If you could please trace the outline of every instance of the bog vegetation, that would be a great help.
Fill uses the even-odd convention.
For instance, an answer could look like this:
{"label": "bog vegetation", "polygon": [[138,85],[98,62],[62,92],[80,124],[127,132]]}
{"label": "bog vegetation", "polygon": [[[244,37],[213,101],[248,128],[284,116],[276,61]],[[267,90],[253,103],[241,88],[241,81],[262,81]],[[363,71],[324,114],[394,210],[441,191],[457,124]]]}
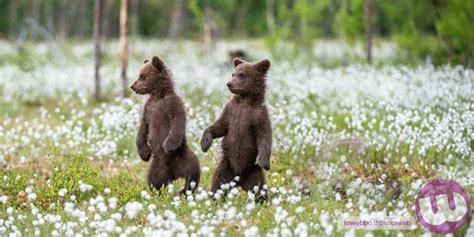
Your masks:
{"label": "bog vegetation", "polygon": [[[267,101],[273,125],[274,141],[271,170],[267,173],[269,202],[261,204],[255,203],[253,195],[236,188],[230,183],[228,196],[214,202],[209,196],[210,180],[220,152],[202,153],[199,148],[199,140],[203,130],[216,118],[231,95],[224,86],[231,76],[231,67],[226,56],[229,49],[246,48],[256,59],[272,56],[269,51],[263,49],[264,41],[220,42],[212,55],[204,56],[199,43],[135,40],[130,49],[130,73],[134,76],[142,64],[144,55],[160,54],[172,70],[178,92],[185,101],[188,115],[187,134],[189,144],[200,160],[203,172],[199,191],[187,198],[178,194],[183,182],[174,183],[159,195],[145,185],[146,164],[139,159],[134,143],[143,98],[136,96],[124,99],[118,96],[121,89],[115,51],[119,44],[113,41],[104,45],[104,64],[102,69],[104,94],[100,101],[93,99],[93,46],[78,43],[60,48],[63,56],[51,55],[46,44],[28,45],[28,56],[18,55],[7,42],[0,46],[4,56],[0,69],[0,102],[1,106],[0,143],[0,234],[36,235],[155,235],[159,234],[216,235],[224,234],[254,236],[259,234],[286,235],[382,234],[411,236],[424,233],[423,229],[392,231],[385,230],[365,231],[344,230],[337,223],[346,216],[414,216],[414,201],[420,186],[437,176],[452,179],[463,185],[472,196],[472,170],[474,116],[473,93],[474,71],[458,66],[371,66],[354,62],[364,57],[357,49],[327,41],[323,47],[333,52],[346,51],[353,59],[348,67],[324,68],[316,62],[308,64],[301,58],[275,60],[269,73]],[[395,48],[382,44],[374,49],[374,60],[390,60],[398,56]],[[278,50],[283,54],[292,49],[283,47]],[[215,142],[211,151],[218,150],[219,142]],[[320,42],[313,50],[320,54]],[[464,227],[457,234],[467,233]]]}

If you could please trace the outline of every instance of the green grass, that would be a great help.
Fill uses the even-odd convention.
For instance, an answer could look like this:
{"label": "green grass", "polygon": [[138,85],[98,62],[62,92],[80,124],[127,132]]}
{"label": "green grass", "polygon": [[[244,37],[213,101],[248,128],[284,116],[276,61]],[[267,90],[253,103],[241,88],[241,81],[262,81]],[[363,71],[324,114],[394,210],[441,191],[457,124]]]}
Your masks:
{"label": "green grass", "polygon": [[[42,210],[55,213],[67,221],[71,217],[60,208],[71,195],[76,195],[78,205],[87,208],[85,202],[99,194],[109,197],[113,196],[118,198],[119,207],[130,201],[141,200],[141,191],[147,190],[143,182],[143,178],[137,176],[138,170],[144,170],[140,168],[122,171],[115,175],[104,177],[103,170],[91,164],[80,157],[67,157],[63,164],[54,163],[49,181],[34,183],[35,191],[39,198],[33,203]],[[344,209],[344,201],[337,201],[332,198],[313,191],[310,197],[298,204],[308,210],[316,210],[316,212],[305,212],[301,215],[295,213],[297,208],[287,203],[282,205],[290,216],[296,216],[298,221],[317,220],[318,210],[329,212]],[[213,201],[210,207],[202,206],[197,208],[184,206],[177,208],[170,205],[174,196],[164,190],[160,195],[156,192],[151,193],[152,197],[148,202],[156,205],[158,211],[172,210],[184,223],[192,223],[193,217],[189,214],[196,209],[201,213],[213,212],[225,207],[228,202],[218,201]],[[44,174],[36,172],[30,169],[19,168],[0,171],[0,176],[17,177],[22,177],[12,182],[1,183],[1,190],[8,190],[6,195],[14,197],[28,186],[28,179],[32,178],[38,181],[43,179]],[[272,230],[275,208],[267,203],[257,204],[254,212],[259,214],[250,216],[247,220],[249,225],[258,225],[262,234]],[[31,224],[34,219],[24,202],[19,196],[12,202],[13,206],[18,207],[17,211],[27,216],[22,228],[26,230],[31,228]],[[239,223],[224,222],[217,226],[231,236],[240,235],[243,228]],[[246,193],[229,202],[238,210],[244,209],[247,202]],[[292,187],[290,180],[279,179],[269,179],[269,186],[274,187]],[[146,216],[142,213],[132,221],[125,218],[122,225],[133,224],[146,225]],[[93,186],[92,191],[84,194],[78,190],[77,183],[79,179]],[[58,194],[59,188],[66,188],[73,191],[61,198]],[[395,236],[396,231],[385,231],[380,230],[372,232],[376,235],[382,234]],[[47,225],[40,227],[44,234],[53,229],[53,225]],[[417,235],[422,232],[418,231],[401,231],[407,235]],[[210,182],[209,175],[204,175],[202,180],[203,184]],[[392,194],[387,192],[386,201],[393,200]],[[111,189],[110,194],[104,194],[103,190],[107,187]],[[274,172],[280,173],[283,169],[277,165]],[[461,236],[465,228],[457,232],[454,236]],[[384,204],[379,202],[379,208],[384,208]],[[179,197],[180,201],[185,202],[184,197]],[[357,231],[356,233],[363,235],[364,231]],[[312,234],[324,234],[323,231]],[[52,209],[51,204],[56,204]]]}
{"label": "green grass", "polygon": [[[0,177],[9,177],[8,181],[0,183],[0,190],[12,199],[10,205],[17,207],[17,211],[27,217],[24,223],[23,230],[31,228],[31,224],[34,219],[25,202],[26,201],[17,195],[22,192],[29,186],[33,186],[38,198],[33,202],[40,210],[55,213],[67,221],[71,217],[60,207],[74,195],[77,199],[76,203],[86,210],[88,199],[101,195],[118,198],[118,205],[122,206],[131,201],[142,200],[141,192],[148,189],[145,184],[145,163],[131,166],[108,166],[107,162],[93,162],[80,155],[66,155],[65,157],[54,157],[49,165],[41,164],[33,164],[22,167],[5,169],[0,170]],[[281,205],[291,216],[295,216],[299,221],[317,220],[320,209],[329,212],[344,209],[345,202],[352,197],[344,196],[342,200],[337,200],[329,194],[333,191],[330,185],[325,188],[328,193],[323,193],[315,187],[321,182],[316,174],[292,162],[285,162],[284,157],[276,156],[273,161],[272,174],[280,174],[275,176],[267,174],[269,187],[282,187],[292,191],[296,189],[291,179],[285,178],[285,171],[291,168],[296,173],[303,174],[306,180],[310,182],[311,194],[304,199],[296,206],[285,202]],[[201,213],[211,213],[223,208],[230,203],[238,210],[244,210],[247,203],[247,195],[243,193],[229,201],[212,201],[211,206],[199,205],[195,208],[182,205],[178,208],[169,205],[173,202],[174,194],[167,193],[166,189],[160,193],[151,191],[151,199],[144,202],[156,205],[158,211],[170,210],[180,217],[180,221],[191,224],[193,219],[190,213],[196,209]],[[400,171],[398,166],[392,167],[388,166],[375,170],[358,167],[356,161],[350,166],[358,174],[354,177],[348,172],[341,173],[339,181],[346,185],[356,178],[361,178],[375,184],[382,171],[388,175],[386,180],[398,180],[401,186],[401,193],[405,192],[413,179],[408,172]],[[249,225],[258,225],[262,234],[271,231],[276,208],[268,203],[257,203],[254,212],[246,219]],[[243,228],[239,223],[223,222],[218,227],[225,231],[229,236],[240,235]],[[214,164],[203,163],[211,167],[210,172],[204,173],[201,180],[202,186],[208,190]],[[383,201],[373,208],[386,208],[385,203],[399,199],[394,197],[394,191],[384,194]],[[134,221],[125,219],[122,225],[133,224],[146,225],[146,217],[142,212]],[[78,185],[79,181],[92,185],[92,191],[84,193],[79,191]],[[295,214],[298,205],[308,210],[315,210],[315,212],[307,211],[302,214]],[[374,234],[395,235],[396,231],[375,231]],[[413,231],[402,231],[408,235],[417,235],[421,233],[420,229]],[[68,193],[64,196],[59,196],[59,190],[63,188],[68,188]],[[53,230],[52,225],[41,226],[42,231]],[[111,189],[109,194],[103,193],[106,188]],[[462,235],[466,229],[458,231],[457,235]],[[179,197],[180,202],[185,202],[184,197]],[[0,205],[0,209],[5,210],[7,206]],[[4,218],[6,213],[2,212],[0,218]],[[269,195],[271,200],[278,195]],[[175,186],[180,186],[183,182],[177,182]],[[339,189],[335,191],[344,193],[345,191]],[[312,234],[324,234],[323,231]],[[35,180],[32,185],[29,180]],[[118,172],[113,172],[115,167]],[[356,233],[362,234],[363,230]],[[51,204],[55,205],[52,209]],[[431,177],[428,172],[427,176]]]}

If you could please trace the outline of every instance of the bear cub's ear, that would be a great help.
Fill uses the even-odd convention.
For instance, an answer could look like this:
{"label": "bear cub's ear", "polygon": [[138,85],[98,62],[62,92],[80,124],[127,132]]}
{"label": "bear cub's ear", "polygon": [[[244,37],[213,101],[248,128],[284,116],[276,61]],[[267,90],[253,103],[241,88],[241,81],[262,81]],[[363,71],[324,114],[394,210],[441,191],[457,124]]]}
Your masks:
{"label": "bear cub's ear", "polygon": [[259,73],[266,74],[268,70],[269,69],[271,64],[269,60],[267,59],[263,59],[265,60],[262,60],[255,64],[255,68]]}
{"label": "bear cub's ear", "polygon": [[163,71],[161,70],[165,69],[165,67],[164,63],[159,57],[155,56],[152,59],[152,63],[159,71]]}
{"label": "bear cub's ear", "polygon": [[240,64],[245,62],[245,61],[239,58],[235,58],[234,57],[233,62],[234,67],[236,67]]}
{"label": "bear cub's ear", "polygon": [[149,59],[145,59],[144,61],[144,65],[145,64],[149,62]]}

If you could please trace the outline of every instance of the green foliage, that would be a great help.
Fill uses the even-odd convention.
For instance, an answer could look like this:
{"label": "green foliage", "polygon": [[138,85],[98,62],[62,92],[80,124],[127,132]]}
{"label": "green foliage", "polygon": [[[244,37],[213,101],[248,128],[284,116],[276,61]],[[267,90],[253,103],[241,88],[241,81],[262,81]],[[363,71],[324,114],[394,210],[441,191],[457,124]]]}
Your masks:
{"label": "green foliage", "polygon": [[423,58],[428,56],[432,56],[434,64],[440,64],[448,62],[459,64],[469,65],[474,55],[474,50],[472,43],[474,40],[474,31],[471,26],[474,19],[472,13],[474,10],[474,1],[442,1],[437,4],[418,1],[409,1],[398,5],[394,3],[383,5],[383,9],[388,19],[393,21],[394,28],[393,33],[401,47],[405,49],[414,56]]}
{"label": "green foliage", "polygon": [[133,152],[137,152],[136,151],[135,141],[133,137],[130,137],[126,136],[122,138],[117,142],[117,154],[121,157],[125,157],[129,155]]}
{"label": "green foliage", "polygon": [[190,10],[192,14],[195,19],[196,23],[199,25],[203,23],[204,15],[203,16],[202,6],[200,6],[199,1],[200,0],[189,0],[188,7]]}
{"label": "green foliage", "polygon": [[25,189],[28,185],[28,180],[33,177],[33,173],[28,170],[24,169],[4,169],[0,170],[0,177],[2,178],[2,182],[0,182],[0,188],[1,192],[5,195],[14,197],[21,191]]}
{"label": "green foliage", "polygon": [[169,0],[163,1],[142,1],[141,9],[139,19],[139,32],[141,35],[148,36],[162,37],[168,35],[168,28],[170,20],[170,16],[166,7],[173,6],[173,1]]}
{"label": "green foliage", "polygon": [[295,14],[299,17],[300,29],[300,33],[303,39],[308,41],[312,41],[317,38],[323,36],[328,36],[332,33],[330,28],[325,27],[329,25],[333,24],[332,9],[330,3],[330,1],[326,0],[322,1],[306,0],[298,0],[295,5]]}
{"label": "green foliage", "polygon": [[[401,49],[403,49],[410,55],[414,57],[423,58],[430,56],[435,64],[441,64],[449,62],[457,64],[472,65],[471,61],[474,56],[474,47],[471,42],[474,42],[474,31],[471,26],[474,19],[472,12],[474,11],[474,1],[460,1],[462,0],[433,2],[429,1],[412,1],[408,0],[392,1],[382,1],[372,0],[372,25],[376,35],[384,37],[394,37],[399,44]],[[364,34],[364,13],[363,8],[364,0],[353,0],[351,1],[342,1],[337,13],[337,22],[336,27],[340,33],[344,36],[346,41],[351,42],[358,40],[363,40]]]}
{"label": "green foliage", "polygon": [[417,31],[421,32],[434,33],[435,30],[433,21],[436,16],[435,7],[428,2],[422,1],[401,0],[399,1],[377,1],[374,7],[378,18],[376,27],[380,27],[381,33],[385,36],[389,36],[395,34],[411,34]]}
{"label": "green foliage", "polygon": [[[63,189],[63,188],[68,190],[68,196],[75,195],[80,200],[85,199],[105,188],[105,184],[102,180],[101,174],[101,170],[92,166],[82,155],[70,155],[65,157],[62,163],[55,163],[53,166],[53,172],[50,185],[49,193],[52,198],[58,197],[59,190]],[[81,192],[79,187],[81,182],[92,186],[91,192]]]}
{"label": "green foliage", "polygon": [[474,18],[474,1],[452,0],[447,2],[446,7],[440,10],[440,16],[436,23],[437,30],[441,39],[441,43],[448,56],[453,63],[471,64],[474,57],[474,32],[473,28]]}
{"label": "green foliage", "polygon": [[[200,39],[206,19],[212,19],[216,23],[219,36],[226,38],[247,37],[264,37],[270,49],[276,49],[277,43],[283,41],[293,41],[301,48],[295,53],[308,52],[314,41],[320,38],[343,37],[346,42],[353,43],[364,40],[364,0],[260,0],[256,1],[246,0],[241,1],[229,0],[187,0],[182,10],[181,37]],[[372,25],[374,37],[387,38],[395,38],[399,44],[409,55],[423,59],[430,56],[435,64],[450,63],[471,65],[474,54],[474,31],[472,27],[474,20],[474,1],[453,0],[425,1],[402,0],[396,1],[370,0],[372,12]],[[93,0],[81,1],[77,0],[68,2],[67,7],[63,1],[3,0],[0,4],[0,38],[20,39],[20,46],[24,40],[44,40],[49,36],[58,36],[63,34],[67,37],[90,39],[92,35],[93,11]],[[179,1],[164,0],[162,1],[148,1],[130,2],[130,32],[147,37],[168,37],[172,19]],[[102,28],[109,37],[117,37],[119,29],[118,25],[120,1],[103,1],[103,17]],[[31,22],[36,22],[38,26],[33,27]],[[0,57],[0,64],[6,60]],[[15,58],[7,60],[14,62]]]}
{"label": "green foliage", "polygon": [[363,0],[357,0],[353,1],[347,1],[347,3],[342,5],[337,14],[337,27],[342,35],[344,36],[347,41],[353,43],[358,38],[363,36],[364,29],[364,25],[363,4]]}
{"label": "green foliage", "polygon": [[[288,52],[284,49],[284,53],[277,45],[283,40],[293,42],[297,44],[290,46],[291,50],[290,55],[296,55],[302,54],[311,58],[312,47],[315,40],[322,37],[327,38],[334,36],[333,24],[336,22],[335,12],[337,11],[337,2],[326,0],[321,1],[311,0],[297,0],[292,2],[282,1],[274,1],[275,12],[270,12],[274,15],[276,27],[273,32],[270,30],[265,39],[265,43],[272,51],[274,57],[281,58],[281,56],[288,56]],[[266,18],[261,20],[266,23]]]}
{"label": "green foliage", "polygon": [[[402,49],[403,48],[411,57],[425,57],[428,55],[434,56],[438,56],[441,50],[439,40],[435,36],[429,35],[423,35],[419,33],[415,32],[411,34],[404,33],[406,34],[396,34],[395,39]],[[435,63],[442,63],[437,61],[437,57],[435,57]]]}
{"label": "green foliage", "polygon": [[120,204],[124,204],[130,201],[136,200],[140,199],[142,191],[146,190],[145,185],[145,181],[142,177],[138,178],[129,170],[124,170],[118,174],[109,178],[107,181],[107,185],[111,190],[112,195],[118,198]]}

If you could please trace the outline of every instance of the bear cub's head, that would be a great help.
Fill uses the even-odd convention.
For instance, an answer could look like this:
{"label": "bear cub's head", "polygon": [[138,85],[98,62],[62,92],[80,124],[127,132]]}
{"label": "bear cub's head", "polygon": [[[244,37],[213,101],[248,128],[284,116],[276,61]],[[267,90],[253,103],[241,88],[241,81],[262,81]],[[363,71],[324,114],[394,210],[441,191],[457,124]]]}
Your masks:
{"label": "bear cub's head", "polygon": [[140,70],[139,74],[139,78],[132,84],[131,89],[138,94],[150,94],[161,91],[169,89],[172,85],[171,80],[167,66],[164,63],[159,57],[154,56],[151,61],[147,59],[144,62],[144,64]]}
{"label": "bear cub's head", "polygon": [[233,62],[234,70],[232,75],[232,79],[226,84],[228,88],[233,94],[241,96],[264,95],[265,91],[265,87],[266,75],[270,67],[270,62],[267,58],[256,63],[247,62],[239,58],[234,58]]}

